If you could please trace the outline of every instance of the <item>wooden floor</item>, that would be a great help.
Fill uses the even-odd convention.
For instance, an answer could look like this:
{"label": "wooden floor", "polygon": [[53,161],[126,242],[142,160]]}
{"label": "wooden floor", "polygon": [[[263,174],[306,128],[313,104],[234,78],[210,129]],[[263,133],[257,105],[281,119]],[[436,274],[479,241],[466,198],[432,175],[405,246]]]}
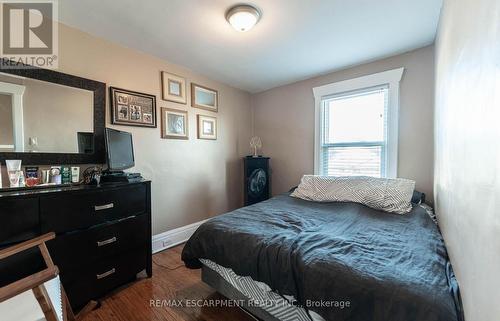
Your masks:
{"label": "wooden floor", "polygon": [[[209,300],[224,299],[224,297],[201,281],[201,270],[190,270],[185,268],[180,258],[182,246],[178,246],[153,255],[153,277],[140,279],[124,288],[113,293],[108,297],[102,300],[102,306],[85,317],[84,321],[138,321],[161,320],[179,320],[193,321],[197,320],[214,321],[248,321],[255,320],[237,307],[186,307],[187,300]],[[151,306],[150,300],[163,300],[163,306]],[[171,302],[184,302],[183,306],[165,306],[166,304],[177,305]],[[203,301],[205,306],[207,301]]]}

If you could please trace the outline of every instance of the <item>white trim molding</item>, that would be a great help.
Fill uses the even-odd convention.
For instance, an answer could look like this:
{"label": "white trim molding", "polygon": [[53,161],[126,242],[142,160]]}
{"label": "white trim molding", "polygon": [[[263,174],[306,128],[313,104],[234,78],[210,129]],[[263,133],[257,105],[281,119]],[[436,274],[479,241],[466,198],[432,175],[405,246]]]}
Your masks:
{"label": "white trim molding", "polygon": [[187,241],[194,233],[199,226],[209,220],[208,219],[201,221],[197,222],[184,226],[164,232],[159,234],[153,235],[152,240],[152,252],[156,253],[175,246],[183,243]]}
{"label": "white trim molding", "polygon": [[25,90],[25,86],[3,82],[0,82],[0,93],[7,94],[12,96],[12,117],[14,132],[13,130],[14,143],[14,147],[15,151],[24,151],[24,140],[23,117],[23,95]]}
{"label": "white trim molding", "polygon": [[387,133],[386,177],[391,178],[397,177],[398,147],[399,113],[399,95],[400,81],[404,72],[404,67],[399,68],[373,74],[351,79],[328,84],[313,88],[313,92],[315,100],[315,126],[314,149],[314,174],[319,176],[321,165],[321,135],[320,131],[321,123],[321,107],[322,101],[325,97],[362,89],[384,85],[388,85],[389,89],[389,96],[387,122],[388,126]]}

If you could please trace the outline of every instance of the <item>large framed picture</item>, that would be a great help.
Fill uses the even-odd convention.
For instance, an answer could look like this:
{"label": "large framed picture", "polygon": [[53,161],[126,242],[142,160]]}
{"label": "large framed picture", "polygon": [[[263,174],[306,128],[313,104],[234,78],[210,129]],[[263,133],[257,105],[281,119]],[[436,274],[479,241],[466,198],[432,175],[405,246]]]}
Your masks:
{"label": "large framed picture", "polygon": [[189,139],[188,130],[188,115],[187,111],[181,110],[162,107],[161,110],[161,137],[169,139]]}
{"label": "large framed picture", "polygon": [[186,89],[186,79],[177,75],[162,71],[162,99],[165,100],[179,103],[186,104],[187,100]]}
{"label": "large framed picture", "polygon": [[112,121],[113,124],[157,128],[156,111],[156,97],[153,95],[146,94],[118,88],[114,87],[110,87],[110,101]]}
{"label": "large framed picture", "polygon": [[192,107],[203,109],[215,112],[219,111],[218,110],[218,91],[216,90],[193,83],[191,83],[191,103]]}
{"label": "large framed picture", "polygon": [[217,118],[208,116],[197,114],[198,139],[216,140],[217,138]]}

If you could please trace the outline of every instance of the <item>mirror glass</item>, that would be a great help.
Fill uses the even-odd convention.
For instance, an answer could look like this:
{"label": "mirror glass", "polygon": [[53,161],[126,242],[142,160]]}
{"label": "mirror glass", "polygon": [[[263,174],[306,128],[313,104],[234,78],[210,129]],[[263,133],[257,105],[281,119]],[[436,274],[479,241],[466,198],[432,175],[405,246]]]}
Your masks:
{"label": "mirror glass", "polygon": [[27,152],[50,153],[94,153],[94,121],[93,92],[91,91],[23,77],[0,73],[0,152]]}

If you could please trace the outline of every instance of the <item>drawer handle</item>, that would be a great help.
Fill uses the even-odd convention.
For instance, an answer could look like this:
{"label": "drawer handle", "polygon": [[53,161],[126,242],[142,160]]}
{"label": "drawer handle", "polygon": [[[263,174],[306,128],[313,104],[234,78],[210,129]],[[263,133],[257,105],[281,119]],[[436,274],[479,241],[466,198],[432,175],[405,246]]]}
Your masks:
{"label": "drawer handle", "polygon": [[110,209],[114,207],[114,204],[112,203],[107,204],[93,207],[95,208],[95,211],[105,210],[106,209]]}
{"label": "drawer handle", "polygon": [[112,237],[112,238],[105,240],[101,241],[97,241],[97,246],[99,247],[109,244],[113,243],[117,241],[117,238],[116,237]]}
{"label": "drawer handle", "polygon": [[97,274],[96,277],[98,280],[101,279],[102,279],[109,276],[110,275],[114,274],[115,272],[115,268],[112,268],[112,269],[108,271],[101,274]]}

